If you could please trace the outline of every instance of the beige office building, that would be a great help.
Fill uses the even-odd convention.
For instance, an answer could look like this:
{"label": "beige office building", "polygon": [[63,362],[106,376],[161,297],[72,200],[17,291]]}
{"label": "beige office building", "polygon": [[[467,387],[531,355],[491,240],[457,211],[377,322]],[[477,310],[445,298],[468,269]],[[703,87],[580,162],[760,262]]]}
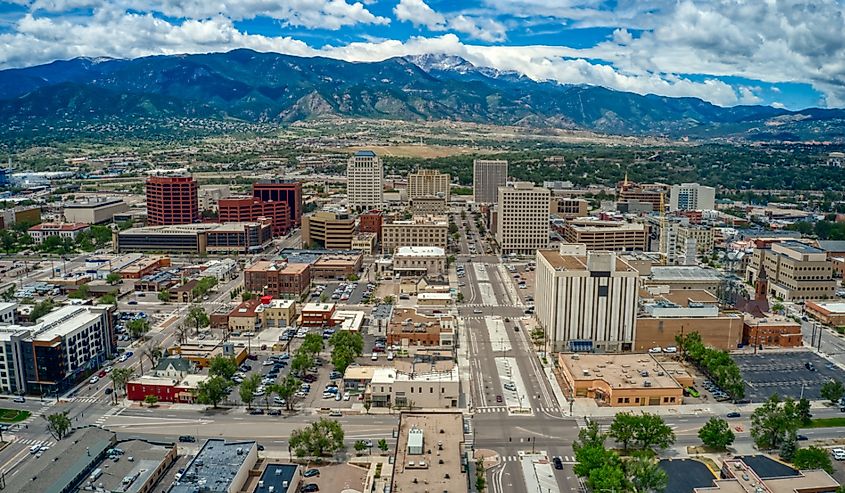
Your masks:
{"label": "beige office building", "polygon": [[578,243],[586,245],[588,250],[603,251],[647,251],[648,231],[644,224],[613,221],[583,220],[567,221],[563,235],[565,241],[569,243]]}
{"label": "beige office building", "polygon": [[715,209],[715,190],[713,187],[703,186],[697,183],[684,183],[671,186],[670,199],[670,211],[687,210],[711,210]]}
{"label": "beige office building", "polygon": [[538,249],[547,248],[549,244],[549,211],[550,191],[542,187],[537,187],[531,182],[516,182],[511,186],[499,187],[498,197],[495,235],[503,255],[515,254],[520,255],[534,255]]}
{"label": "beige office building", "polygon": [[448,211],[448,204],[447,199],[439,197],[429,196],[424,197],[416,197],[410,200],[410,208],[412,213],[416,215],[445,215]]}
{"label": "beige office building", "polygon": [[411,200],[421,197],[438,197],[444,199],[448,202],[450,197],[450,175],[442,173],[436,170],[425,169],[421,169],[416,172],[408,174],[408,199]]}
{"label": "beige office building", "polygon": [[767,277],[767,295],[777,297],[789,302],[819,299],[834,298],[836,282],[833,278],[833,264],[825,251],[796,241],[784,241],[779,243],[772,243],[770,249],[755,249],[747,271],[747,281],[754,284],[763,266]]}
{"label": "beige office building", "polygon": [[349,160],[347,167],[347,196],[350,207],[358,207],[367,209],[381,207],[384,202],[384,175],[382,162],[374,152],[366,150],[356,152]]}
{"label": "beige office building", "polygon": [[305,246],[315,243],[327,249],[350,250],[352,245],[352,240],[354,235],[355,221],[346,211],[323,210],[302,218],[302,241]]}
{"label": "beige office building", "polygon": [[508,170],[508,161],[504,160],[480,160],[478,159],[473,161],[473,184],[474,202],[480,204],[493,204],[497,202],[498,198],[498,188],[507,184]]}
{"label": "beige office building", "polygon": [[[694,240],[695,244],[696,253],[703,256],[712,254],[714,249],[714,232],[711,227],[690,225],[691,226],[679,226],[677,229],[677,246],[684,249],[690,240]],[[687,252],[677,252],[682,254]]]}
{"label": "beige office building", "polygon": [[587,216],[589,209],[589,203],[587,200],[579,198],[557,197],[552,197],[550,204],[550,210],[551,214],[564,219],[573,219]]}
{"label": "beige office building", "polygon": [[445,250],[439,247],[420,247],[404,246],[398,248],[393,258],[393,271],[400,274],[412,276],[439,276],[445,274],[447,261]]}
{"label": "beige office building", "polygon": [[66,222],[74,223],[97,224],[111,222],[115,214],[123,213],[129,210],[128,204],[122,198],[92,198],[92,199],[71,203],[64,206],[63,212]]}
{"label": "beige office building", "polygon": [[382,252],[386,254],[393,254],[397,248],[407,246],[430,246],[439,247],[446,250],[448,241],[448,219],[443,216],[415,216],[411,219],[382,224]]}
{"label": "beige office building", "polygon": [[637,271],[613,252],[590,252],[582,245],[562,245],[559,250],[541,250],[537,252],[535,294],[536,317],[545,331],[548,346],[551,351],[590,351],[611,352],[631,350],[635,337],[639,275]]}

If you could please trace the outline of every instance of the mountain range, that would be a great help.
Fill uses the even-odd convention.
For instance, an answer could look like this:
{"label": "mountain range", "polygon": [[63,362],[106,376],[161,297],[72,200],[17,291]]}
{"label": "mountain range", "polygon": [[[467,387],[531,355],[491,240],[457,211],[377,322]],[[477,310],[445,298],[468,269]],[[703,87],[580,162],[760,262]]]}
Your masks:
{"label": "mountain range", "polygon": [[79,58],[25,68],[0,70],[0,128],[9,133],[28,129],[153,121],[177,118],[232,119],[248,122],[283,123],[337,116],[413,120],[451,120],[496,124],[590,130],[610,134],[712,137],[739,137],[754,140],[845,140],[845,109],[814,109],[793,111],[765,106],[720,107],[696,98],[677,98],[621,92],[595,86],[567,85],[531,79],[519,73],[475,66],[461,57],[438,55],[409,56],[368,63],[356,63],[320,57],[308,58],[240,49],[224,53],[156,56],[133,59]]}

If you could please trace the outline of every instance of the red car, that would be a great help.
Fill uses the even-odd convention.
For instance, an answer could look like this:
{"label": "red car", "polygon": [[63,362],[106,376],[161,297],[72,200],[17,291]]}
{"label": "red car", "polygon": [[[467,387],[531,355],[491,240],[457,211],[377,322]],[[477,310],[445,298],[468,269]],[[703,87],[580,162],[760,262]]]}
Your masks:
{"label": "red car", "polygon": [[502,397],[501,395],[497,395],[496,397],[496,401],[497,403],[501,403],[502,401]]}
{"label": "red car", "polygon": [[98,377],[103,378],[107,375],[107,373],[104,369],[97,373]]}

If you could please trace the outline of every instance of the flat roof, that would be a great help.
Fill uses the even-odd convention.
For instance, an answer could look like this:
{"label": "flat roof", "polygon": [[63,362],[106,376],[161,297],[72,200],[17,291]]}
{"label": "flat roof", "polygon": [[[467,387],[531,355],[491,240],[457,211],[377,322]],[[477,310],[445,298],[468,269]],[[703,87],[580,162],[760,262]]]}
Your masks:
{"label": "flat roof", "polygon": [[[537,254],[543,257],[555,270],[570,271],[588,271],[587,266],[587,256],[581,255],[563,255],[557,250],[543,249],[537,251]],[[616,255],[616,272],[638,272],[634,268],[618,255]]]}
{"label": "flat roof", "polygon": [[327,312],[331,311],[335,308],[335,304],[331,303],[306,303],[301,310],[304,312]]}
{"label": "flat roof", "polygon": [[[117,462],[107,458],[103,460],[100,466],[103,474],[95,481],[99,486],[101,482],[105,491],[120,493],[138,493],[150,478],[166,459],[172,448],[139,440],[127,440],[114,445],[125,453]],[[134,477],[133,481],[124,483],[124,478]],[[125,459],[132,456],[132,462]]]}
{"label": "flat roof", "polygon": [[[650,382],[650,388],[681,388],[680,384],[670,374],[670,370],[663,367],[651,354],[560,354],[559,361],[566,366],[570,374],[575,381],[586,381],[603,380],[614,389],[621,389],[646,388],[645,381]],[[683,370],[673,369],[672,373]],[[684,370],[684,375],[676,376],[688,376]]]}
{"label": "flat roof", "polygon": [[807,254],[812,254],[825,253],[825,251],[807,244],[795,241],[784,241],[779,243],[780,246],[788,248],[795,251]]}
{"label": "flat roof", "polygon": [[293,479],[297,473],[298,465],[294,464],[267,464],[259,479],[259,485],[253,491],[253,493],[285,493],[295,487]]}
{"label": "flat roof", "polygon": [[[463,415],[459,412],[414,413],[402,412],[400,419],[392,480],[391,491],[402,492],[421,491],[420,486],[424,484],[429,491],[447,491],[451,492],[466,491],[467,485],[467,478],[462,470],[463,448]],[[409,433],[412,429],[422,431],[423,455],[411,455],[408,449]]]}
{"label": "flat roof", "polygon": [[75,209],[96,208],[110,206],[120,203],[126,203],[122,198],[92,198],[63,205],[64,209]]}
{"label": "flat roof", "polygon": [[398,256],[445,256],[445,251],[443,248],[434,246],[402,246],[397,249],[395,255]]}
{"label": "flat roof", "polygon": [[[194,458],[187,466],[181,479],[170,488],[170,493],[195,493],[200,490],[207,493],[228,493],[237,474],[244,465],[250,451],[256,447],[256,441],[249,441],[227,442],[222,439],[208,439]],[[235,486],[240,489],[240,484]]]}
{"label": "flat roof", "polygon": [[453,332],[452,327],[444,327],[444,323],[451,324],[454,320],[452,316],[431,316],[420,313],[414,308],[395,308],[388,326],[388,332],[392,334],[414,333],[449,332]]}
{"label": "flat roof", "polygon": [[714,304],[719,303],[719,299],[707,290],[698,289],[692,290],[671,290],[667,293],[662,293],[651,296],[657,301],[664,300],[684,307],[688,307],[690,302],[697,303]]}
{"label": "flat roof", "polygon": [[721,278],[717,271],[696,266],[652,266],[649,278],[658,281],[720,281]]}
{"label": "flat roof", "polygon": [[808,305],[813,305],[826,311],[830,314],[845,314],[845,302],[827,302],[814,301],[805,303]]}

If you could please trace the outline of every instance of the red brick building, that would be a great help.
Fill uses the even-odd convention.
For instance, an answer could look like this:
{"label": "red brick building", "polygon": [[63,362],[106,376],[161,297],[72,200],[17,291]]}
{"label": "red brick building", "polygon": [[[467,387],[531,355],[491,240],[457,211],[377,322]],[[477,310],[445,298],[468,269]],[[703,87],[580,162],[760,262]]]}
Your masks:
{"label": "red brick building", "polygon": [[303,306],[301,313],[301,325],[308,326],[330,326],[335,324],[332,320],[336,309],[334,303],[308,303]]}
{"label": "red brick building", "polygon": [[770,316],[766,318],[757,318],[748,316],[744,321],[742,342],[746,345],[755,345],[785,347],[799,347],[803,345],[803,340],[800,324],[786,317],[774,316]]}
{"label": "red brick building", "polygon": [[200,219],[198,204],[198,183],[191,177],[149,177],[146,182],[146,197],[148,217],[147,222],[148,226],[199,223]]}
{"label": "red brick building", "polygon": [[208,377],[198,375],[189,375],[182,378],[164,377],[159,377],[148,375],[143,376],[127,382],[126,389],[127,399],[134,401],[143,401],[147,395],[155,395],[160,403],[161,402],[193,403],[193,393],[196,389],[197,384]]}
{"label": "red brick building", "polygon": [[297,226],[301,226],[302,207],[302,186],[300,182],[281,180],[263,180],[252,184],[253,196],[267,202],[283,202],[287,205],[290,224]]}
{"label": "red brick building", "polygon": [[307,264],[291,264],[283,262],[259,261],[244,270],[244,283],[246,291],[283,298],[293,298],[298,297],[309,290],[311,281],[311,266]]}
{"label": "red brick building", "polygon": [[272,218],[273,236],[281,236],[287,233],[292,225],[288,203],[281,201],[267,201],[254,197],[234,198],[220,199],[218,203],[219,219],[220,223],[233,222],[246,222],[257,221],[260,217]]}
{"label": "red brick building", "polygon": [[371,210],[359,216],[359,232],[365,232],[376,233],[377,237],[377,240],[381,240],[382,225],[384,220],[383,213],[379,210]]}

